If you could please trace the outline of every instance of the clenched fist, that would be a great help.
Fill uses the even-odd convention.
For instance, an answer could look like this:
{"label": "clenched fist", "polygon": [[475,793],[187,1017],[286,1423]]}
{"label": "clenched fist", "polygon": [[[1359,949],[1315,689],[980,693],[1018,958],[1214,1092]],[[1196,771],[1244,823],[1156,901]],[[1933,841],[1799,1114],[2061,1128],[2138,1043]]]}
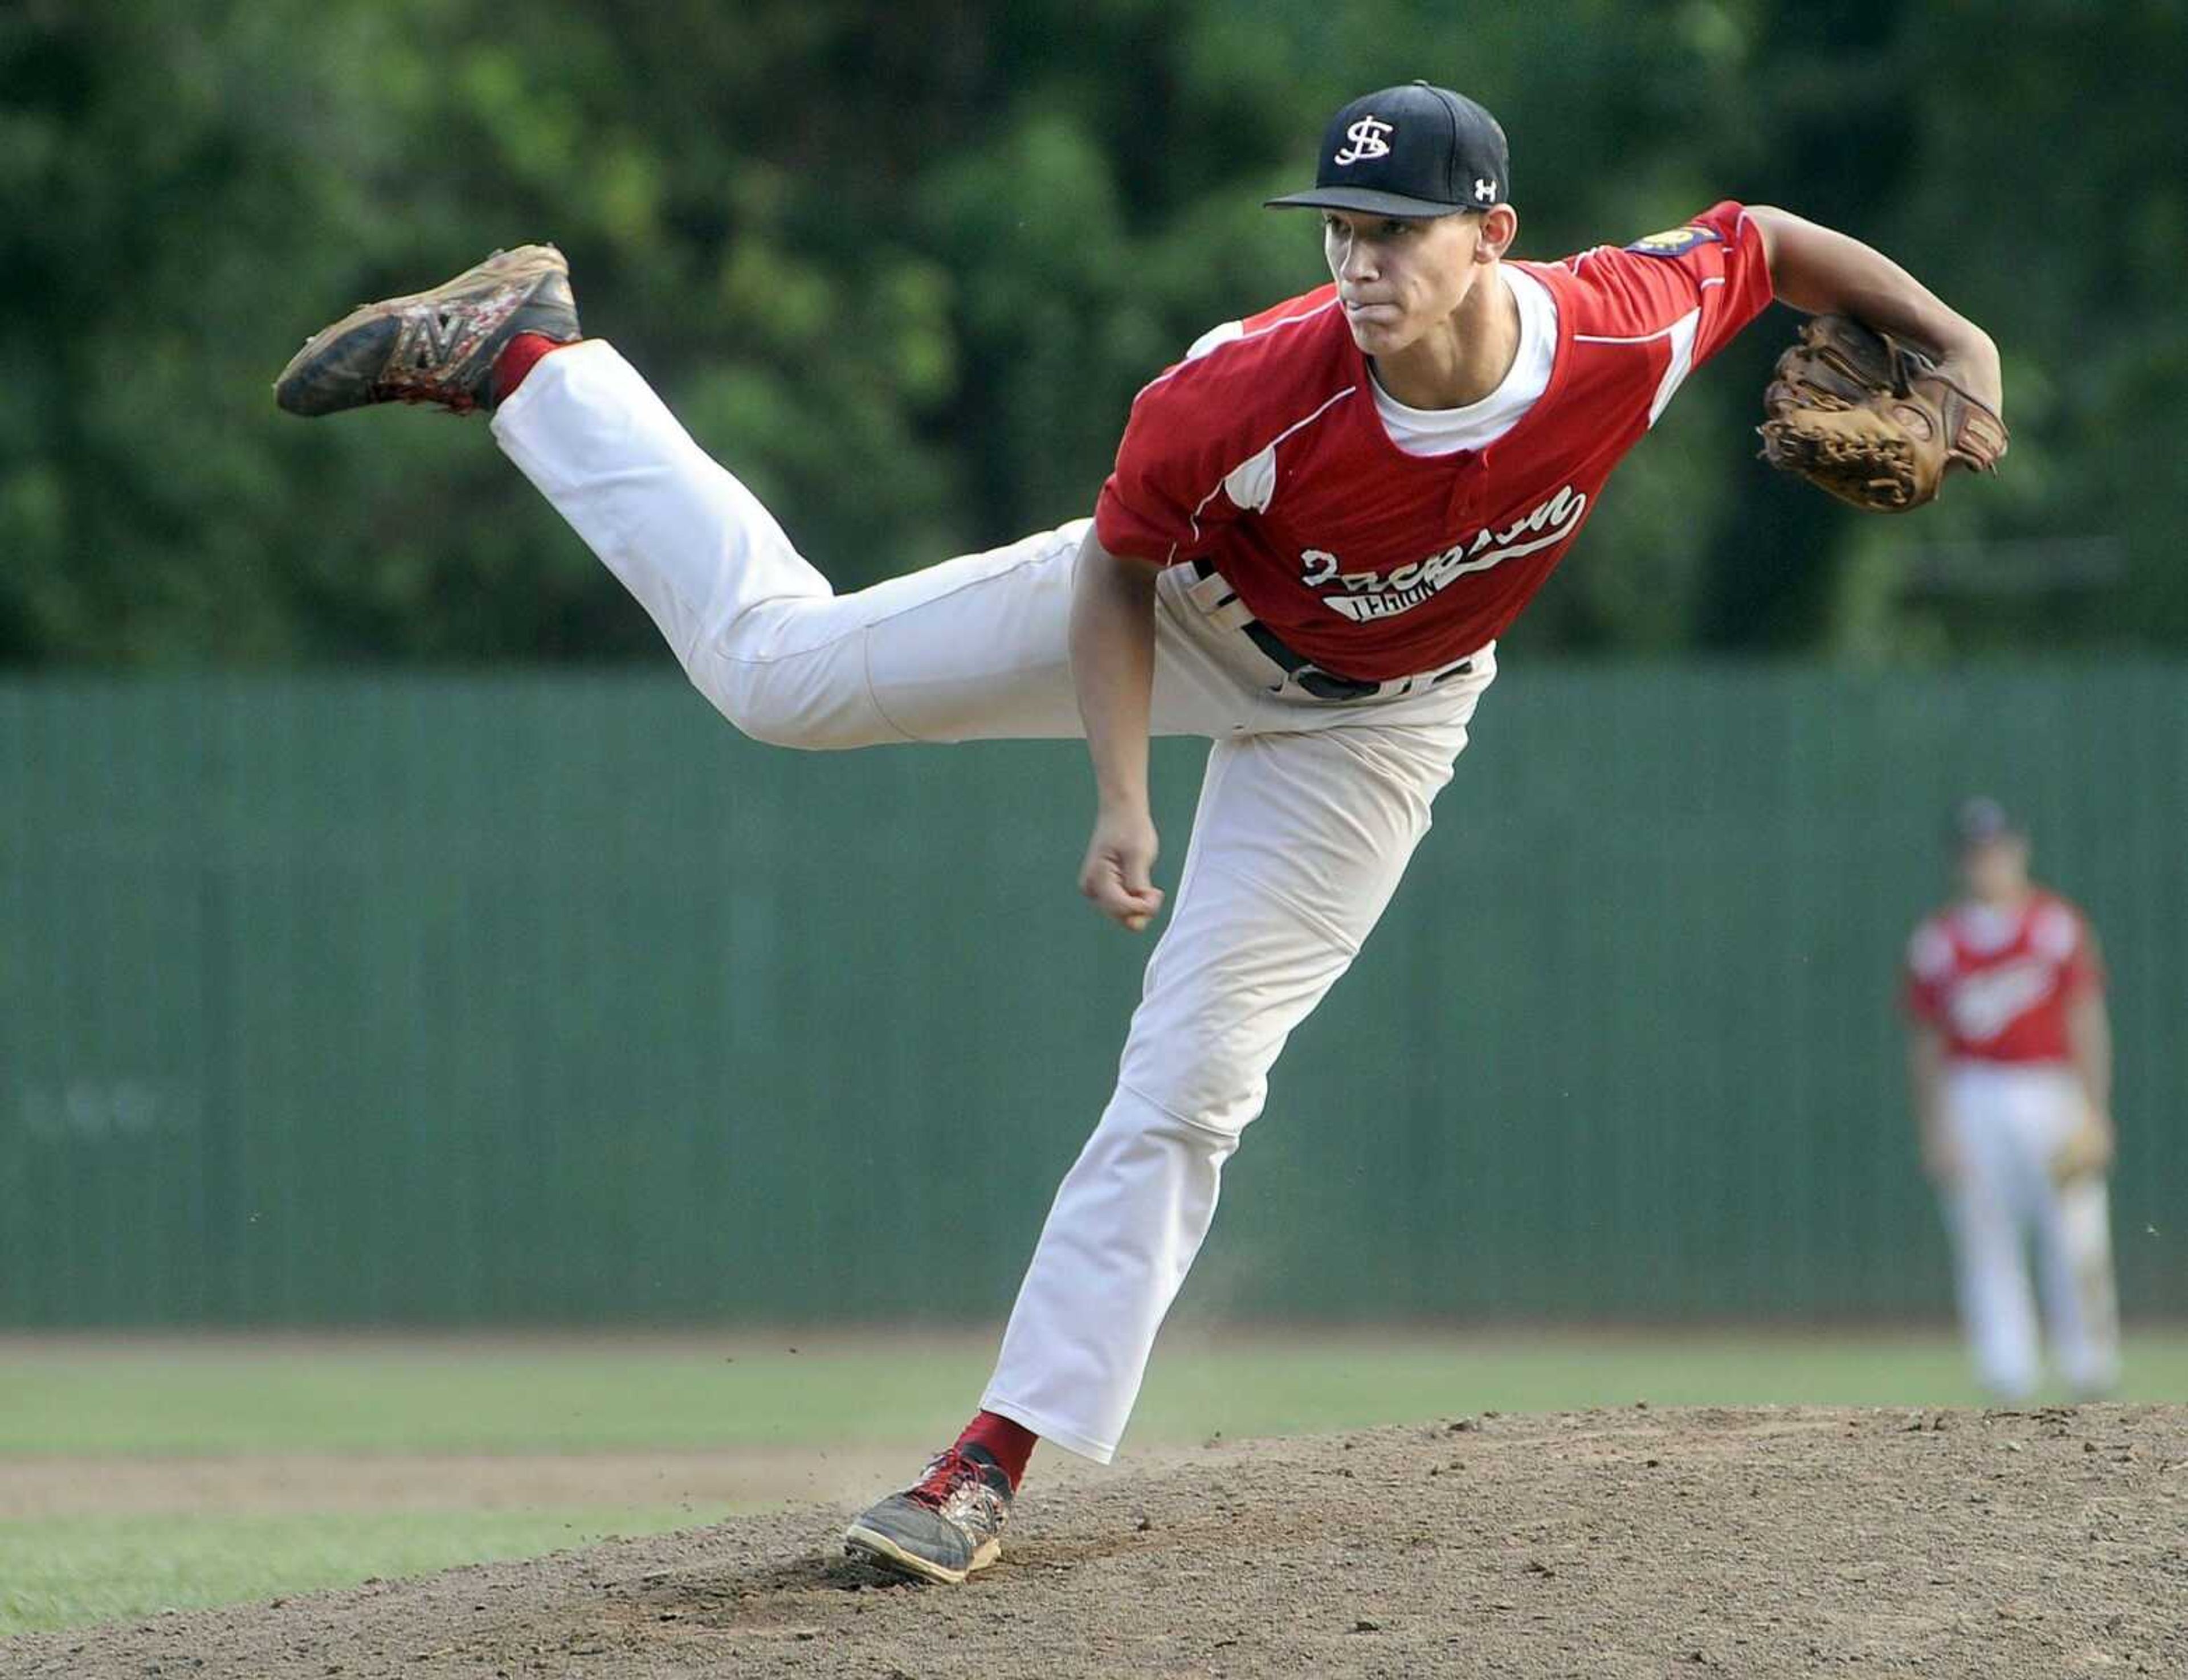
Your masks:
{"label": "clenched fist", "polygon": [[1145,929],[1163,905],[1164,894],[1152,883],[1152,871],[1159,845],[1152,817],[1144,806],[1104,808],[1098,814],[1079,877],[1080,891],[1103,914],[1133,933]]}

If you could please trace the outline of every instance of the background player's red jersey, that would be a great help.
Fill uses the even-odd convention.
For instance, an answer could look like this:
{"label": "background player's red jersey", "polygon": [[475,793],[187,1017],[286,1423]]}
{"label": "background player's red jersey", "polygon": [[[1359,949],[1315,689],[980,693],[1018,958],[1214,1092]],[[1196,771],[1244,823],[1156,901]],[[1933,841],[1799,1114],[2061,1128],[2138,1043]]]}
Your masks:
{"label": "background player's red jersey", "polygon": [[1541,586],[1587,518],[1610,471],[1651,426],[1682,381],[1766,307],[1773,296],[1761,234],[1738,204],[1723,202],[1683,227],[1621,250],[1601,246],[1554,263],[1518,264],[1548,286],[1557,308],[1556,344],[1548,386],[1512,429],[1482,449],[1424,458],[1393,444],[1376,411],[1369,370],[1328,285],[1215,332],[1141,392],[1097,510],[1097,537],[1108,550],[1166,564],[1207,555],[1255,614],[1297,651],[1331,673],[1378,681],[1429,670],[1468,656],[1500,634]]}
{"label": "background player's red jersey", "polygon": [[2079,910],[2055,894],[2039,892],[2013,910],[1962,903],[1932,916],[1918,927],[1909,947],[1905,999],[1909,1012],[1943,1033],[1948,1054],[1956,1058],[2016,1063],[2065,1062],[2072,1058],[2067,1016],[2069,1004],[2087,988],[2103,984],[2103,973]]}

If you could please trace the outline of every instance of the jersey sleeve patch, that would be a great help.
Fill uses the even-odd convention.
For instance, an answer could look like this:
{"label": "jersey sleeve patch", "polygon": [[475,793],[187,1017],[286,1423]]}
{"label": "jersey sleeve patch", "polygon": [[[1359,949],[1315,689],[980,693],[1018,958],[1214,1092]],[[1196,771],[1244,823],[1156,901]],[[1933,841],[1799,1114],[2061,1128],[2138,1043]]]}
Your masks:
{"label": "jersey sleeve patch", "polygon": [[1689,225],[1650,234],[1625,247],[1627,251],[1639,254],[1665,258],[1678,257],[1704,244],[1723,242],[1721,235],[1712,228],[1699,225]]}

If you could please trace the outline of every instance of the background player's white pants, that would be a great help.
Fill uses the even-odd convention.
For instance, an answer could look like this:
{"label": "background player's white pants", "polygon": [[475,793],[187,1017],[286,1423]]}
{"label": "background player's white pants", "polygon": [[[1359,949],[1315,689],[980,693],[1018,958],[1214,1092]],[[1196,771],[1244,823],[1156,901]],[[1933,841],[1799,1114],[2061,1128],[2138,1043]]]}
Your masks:
{"label": "background player's white pants", "polygon": [[[1154,1336],[1213,1218],[1221,1167],[1263,1104],[1268,1073],[1288,1036],[1347,967],[1396,887],[1495,668],[1485,648],[1467,674],[1391,697],[1328,703],[1300,693],[1215,605],[1222,594],[1173,567],[1157,589],[1154,727],[1215,740],[1181,877],[1123,1054],[1119,1083],[1095,1132],[1058,1192],[1011,1319],[985,1405],[1064,1446],[1106,1462],[1114,1453],[1137,1393]],[[589,341],[546,356],[493,418],[499,444],[651,613],[694,684],[734,724],[761,740],[806,747],[1080,734],[1067,651],[1071,577],[1086,521],[838,597],[745,488],[701,451],[634,370],[606,343]]]}
{"label": "background player's white pants", "polygon": [[[2033,1392],[2039,1380],[2038,1299],[2059,1374],[2077,1393],[2102,1394],[2117,1381],[2118,1364],[2117,1315],[2106,1181],[2094,1175],[2062,1187],[2054,1182],[2049,1164],[2080,1117],[2084,1099],[2076,1077],[2063,1068],[1963,1062],[1947,1070],[1944,1119],[1961,1164],[1960,1177],[1943,1194],[1944,1209],[1954,1245],[1961,1313],[1978,1379],[2000,1397],[2020,1399]],[[2028,1256],[2033,1243],[2036,1287],[2032,1290]]]}

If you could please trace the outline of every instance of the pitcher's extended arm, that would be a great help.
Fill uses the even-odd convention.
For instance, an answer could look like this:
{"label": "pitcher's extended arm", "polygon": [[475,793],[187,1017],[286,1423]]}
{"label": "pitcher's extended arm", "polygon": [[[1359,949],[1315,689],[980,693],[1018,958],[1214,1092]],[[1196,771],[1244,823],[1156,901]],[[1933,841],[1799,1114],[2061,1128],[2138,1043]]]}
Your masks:
{"label": "pitcher's extended arm", "polygon": [[1898,263],[1856,239],[1774,206],[1753,206],[1746,212],[1762,230],[1774,292],[1779,301],[1808,313],[1847,315],[1876,330],[1893,335],[1935,354],[1940,371],[2002,416],[2002,381],[1998,349],[1988,332],[1945,304]]}

